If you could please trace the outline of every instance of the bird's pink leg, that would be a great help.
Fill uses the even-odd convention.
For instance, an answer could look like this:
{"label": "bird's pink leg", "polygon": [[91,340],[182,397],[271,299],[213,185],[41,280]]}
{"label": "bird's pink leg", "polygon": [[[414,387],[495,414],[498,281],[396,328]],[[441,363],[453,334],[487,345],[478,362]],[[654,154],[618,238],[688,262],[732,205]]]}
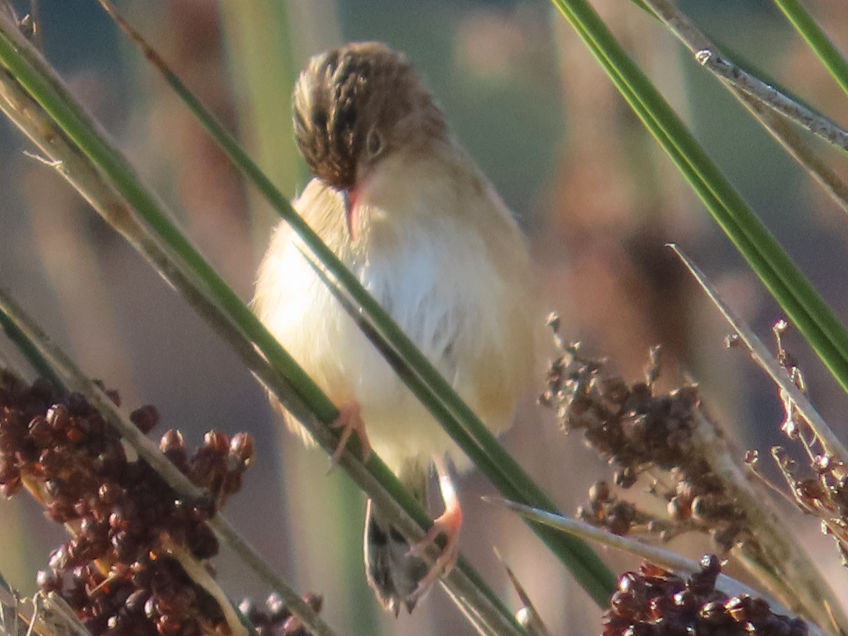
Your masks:
{"label": "bird's pink leg", "polygon": [[436,518],[423,540],[411,547],[410,553],[421,556],[427,548],[434,543],[438,536],[444,535],[447,540],[441,553],[425,576],[419,581],[415,596],[423,594],[432,583],[440,577],[449,573],[456,566],[459,550],[459,536],[462,524],[463,515],[455,487],[442,457],[437,455],[434,460],[439,482],[440,492],[445,508],[443,514]]}
{"label": "bird's pink leg", "polygon": [[335,467],[338,463],[351,435],[355,433],[359,439],[362,451],[362,460],[366,461],[369,457],[371,453],[371,448],[361,416],[360,407],[358,403],[354,401],[348,401],[338,405],[339,412],[338,416],[331,426],[342,430],[338,444],[332,455],[332,466]]}

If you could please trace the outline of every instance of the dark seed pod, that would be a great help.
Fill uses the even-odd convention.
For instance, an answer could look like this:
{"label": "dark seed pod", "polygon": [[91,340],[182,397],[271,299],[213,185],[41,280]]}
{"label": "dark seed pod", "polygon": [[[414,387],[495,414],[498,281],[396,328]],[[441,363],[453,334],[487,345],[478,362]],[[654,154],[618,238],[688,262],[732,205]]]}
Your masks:
{"label": "dark seed pod", "polygon": [[619,577],[618,590],[613,596],[609,608],[603,615],[603,636],[624,636],[633,634],[680,635],[702,634],[732,636],[789,634],[795,626],[805,624],[797,619],[773,613],[764,599],[747,596],[727,597],[715,589],[715,582],[720,571],[720,565],[716,556],[707,556],[701,560],[701,570],[685,580],[671,572],[646,563],[636,572],[628,572]]}
{"label": "dark seed pod", "polygon": [[159,413],[155,406],[151,405],[146,405],[137,409],[130,414],[130,419],[142,433],[147,434],[159,423]]}

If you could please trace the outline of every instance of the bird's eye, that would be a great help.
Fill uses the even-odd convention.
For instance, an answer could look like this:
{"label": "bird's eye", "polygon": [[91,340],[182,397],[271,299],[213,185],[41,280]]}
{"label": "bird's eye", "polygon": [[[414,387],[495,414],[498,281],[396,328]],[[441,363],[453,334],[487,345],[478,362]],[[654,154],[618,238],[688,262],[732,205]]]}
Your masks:
{"label": "bird's eye", "polygon": [[382,135],[375,129],[370,130],[366,139],[366,149],[369,157],[373,159],[381,153],[383,149],[383,142]]}

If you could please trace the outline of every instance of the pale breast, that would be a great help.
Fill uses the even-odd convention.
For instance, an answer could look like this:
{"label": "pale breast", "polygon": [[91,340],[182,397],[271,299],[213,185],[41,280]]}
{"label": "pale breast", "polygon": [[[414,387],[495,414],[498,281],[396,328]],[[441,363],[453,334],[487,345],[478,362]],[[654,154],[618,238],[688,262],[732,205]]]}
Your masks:
{"label": "pale breast", "polygon": [[[313,181],[295,205],[309,221],[384,308],[446,378],[496,432],[508,426],[517,396],[522,391],[533,353],[528,304],[524,300],[530,287],[524,245],[510,219],[506,239],[502,231],[493,239],[487,236],[490,227],[473,222],[475,218],[501,214],[501,210],[467,210],[470,215],[438,214],[431,210],[434,200],[448,206],[493,206],[486,192],[458,189],[449,182],[440,186],[425,186],[425,192],[398,192],[374,182],[359,198],[358,218],[363,230],[356,245],[350,245],[340,196]],[[394,471],[410,457],[428,460],[431,454],[449,452],[459,461],[450,439],[424,410],[313,272],[286,228],[278,228],[261,268],[255,307],[261,320],[335,402],[358,401],[372,446]],[[499,263],[491,245],[494,240],[503,251],[508,264]]]}

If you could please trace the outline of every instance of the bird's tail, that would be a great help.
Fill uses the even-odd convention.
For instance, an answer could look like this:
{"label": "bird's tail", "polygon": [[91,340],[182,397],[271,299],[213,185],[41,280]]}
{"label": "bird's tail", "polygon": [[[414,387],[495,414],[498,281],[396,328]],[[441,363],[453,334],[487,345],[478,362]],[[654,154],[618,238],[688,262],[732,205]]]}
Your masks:
{"label": "bird's tail", "polygon": [[[410,544],[396,527],[386,521],[373,501],[367,500],[364,539],[364,556],[367,579],[377,598],[384,608],[398,616],[402,605],[411,613],[419,597],[418,583],[429,571],[428,563],[417,556],[410,555]],[[428,468],[417,461],[408,463],[403,467],[398,476],[400,480],[426,509],[428,508]]]}

